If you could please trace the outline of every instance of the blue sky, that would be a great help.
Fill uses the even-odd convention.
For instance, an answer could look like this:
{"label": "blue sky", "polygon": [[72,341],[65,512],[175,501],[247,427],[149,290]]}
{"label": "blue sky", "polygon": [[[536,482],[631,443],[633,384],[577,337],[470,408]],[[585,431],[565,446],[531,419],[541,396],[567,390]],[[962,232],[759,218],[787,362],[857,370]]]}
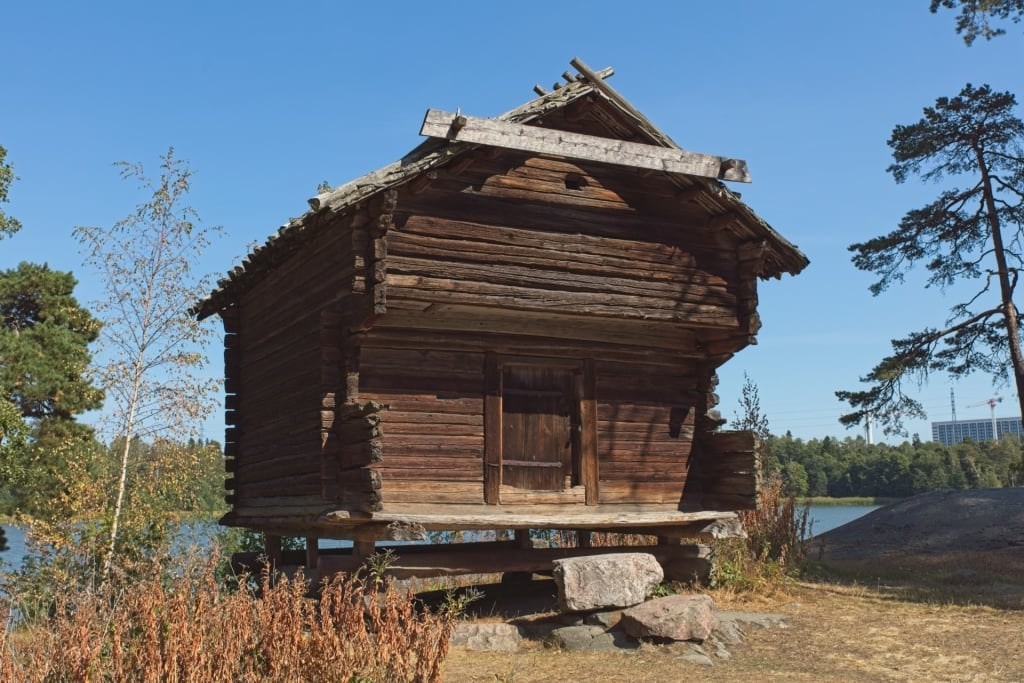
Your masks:
{"label": "blue sky", "polygon": [[[736,188],[754,209],[809,256],[812,265],[801,275],[760,284],[762,328],[758,345],[741,352],[719,373],[722,414],[733,418],[745,371],[755,381],[772,429],[804,438],[853,435],[836,422],[843,409],[833,391],[851,388],[888,351],[890,338],[943,321],[954,294],[922,289],[920,277],[874,299],[866,288],[873,278],[852,268],[846,246],[892,229],[906,210],[924,204],[940,189],[911,182],[898,187],[884,171],[891,160],[886,142],[895,123],[912,123],[937,96],[954,96],[967,81],[1024,94],[1024,30],[1010,26],[1010,35],[966,48],[953,31],[953,14],[929,15],[927,0],[668,2],[433,3],[127,2],[62,2],[8,3],[0,12],[0,38],[4,59],[0,89],[0,140],[20,177],[5,208],[25,225],[19,236],[0,242],[0,269],[31,259],[76,272],[83,302],[99,296],[98,282],[83,266],[71,233],[75,225],[109,225],[130,212],[141,198],[111,164],[117,160],[140,161],[153,168],[169,145],[196,170],[191,200],[207,224],[224,226],[227,235],[209,251],[201,270],[223,273],[282,223],[306,210],[306,200],[325,179],[336,185],[391,162],[419,143],[418,128],[427,107],[492,117],[531,98],[535,82],[549,88],[577,55],[594,68],[615,67],[612,85],[686,149],[747,159],[754,183]],[[988,377],[956,384],[958,418],[988,418],[988,407],[966,407],[997,394],[1007,396],[998,414],[1013,415],[1011,389],[993,389]],[[932,419],[950,419],[950,384],[944,376],[933,376],[919,394]],[[909,431],[930,439],[927,422],[908,422]],[[218,415],[206,431],[219,436]]]}

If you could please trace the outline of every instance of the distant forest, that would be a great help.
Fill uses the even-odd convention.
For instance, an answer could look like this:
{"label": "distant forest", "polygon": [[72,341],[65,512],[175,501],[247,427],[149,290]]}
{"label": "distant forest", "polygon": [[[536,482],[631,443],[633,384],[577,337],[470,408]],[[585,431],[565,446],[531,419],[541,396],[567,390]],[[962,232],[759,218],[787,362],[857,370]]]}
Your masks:
{"label": "distant forest", "polygon": [[[151,443],[135,438],[131,446],[132,466],[127,474],[133,488],[131,499],[174,513],[214,516],[225,512],[224,493],[225,471],[221,445],[217,441],[192,439],[183,443],[159,439]],[[53,501],[73,494],[54,469],[72,469],[88,482],[88,487],[106,495],[113,495],[117,480],[116,455],[124,446],[123,439],[106,446],[92,439],[72,461],[61,461],[54,452],[46,453],[48,466],[33,468],[31,477],[23,477],[15,482],[0,480],[0,515],[8,516],[20,512],[35,517],[46,516]]]}
{"label": "distant forest", "polygon": [[923,442],[916,437],[899,445],[869,444],[862,437],[839,440],[828,437],[804,441],[787,433],[783,436],[769,436],[761,461],[765,472],[777,472],[782,478],[787,492],[797,496],[862,497],[906,497],[933,490],[1012,487],[1024,485],[1024,451],[1017,437],[1008,436],[996,441],[976,442],[968,441],[949,447],[937,442]]}

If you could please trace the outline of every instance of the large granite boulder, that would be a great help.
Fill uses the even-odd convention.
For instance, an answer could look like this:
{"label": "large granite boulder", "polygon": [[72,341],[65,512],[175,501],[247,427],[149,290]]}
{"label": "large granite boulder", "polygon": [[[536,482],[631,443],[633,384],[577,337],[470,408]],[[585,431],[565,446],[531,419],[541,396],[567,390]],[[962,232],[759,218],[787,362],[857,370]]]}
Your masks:
{"label": "large granite boulder", "polygon": [[714,603],[708,595],[673,595],[652,600],[624,611],[619,625],[630,635],[639,639],[645,638],[663,640],[686,641],[705,641],[719,625]]}
{"label": "large granite boulder", "polygon": [[564,612],[576,612],[632,606],[643,602],[661,582],[664,576],[661,566],[653,555],[646,553],[612,553],[608,554],[568,558],[555,561],[553,574],[557,589],[559,607]]}

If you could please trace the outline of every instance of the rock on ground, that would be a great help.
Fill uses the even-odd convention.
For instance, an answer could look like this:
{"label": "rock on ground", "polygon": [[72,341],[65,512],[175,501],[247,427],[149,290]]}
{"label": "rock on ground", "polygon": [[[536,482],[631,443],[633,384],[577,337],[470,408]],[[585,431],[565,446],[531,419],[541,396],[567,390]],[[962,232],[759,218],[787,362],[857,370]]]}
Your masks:
{"label": "rock on ground", "polygon": [[718,626],[718,619],[712,599],[706,595],[673,595],[652,600],[624,611],[620,624],[625,631],[635,638],[649,638],[679,641],[705,641]]}
{"label": "rock on ground", "polygon": [[559,608],[563,611],[573,612],[633,606],[643,602],[664,578],[662,568],[653,555],[645,553],[614,553],[562,559],[554,562],[554,579],[557,587]]}
{"label": "rock on ground", "polygon": [[577,626],[566,626],[553,629],[550,633],[549,637],[552,643],[564,650],[571,651],[598,652],[616,652],[634,650],[638,645],[637,641],[630,638],[623,632],[617,630],[607,631],[599,626],[581,625]]}
{"label": "rock on ground", "polygon": [[462,622],[457,624],[450,641],[451,646],[464,647],[469,650],[478,651],[490,651],[515,652],[519,650],[521,637],[518,629],[513,625],[505,623],[484,623]]}

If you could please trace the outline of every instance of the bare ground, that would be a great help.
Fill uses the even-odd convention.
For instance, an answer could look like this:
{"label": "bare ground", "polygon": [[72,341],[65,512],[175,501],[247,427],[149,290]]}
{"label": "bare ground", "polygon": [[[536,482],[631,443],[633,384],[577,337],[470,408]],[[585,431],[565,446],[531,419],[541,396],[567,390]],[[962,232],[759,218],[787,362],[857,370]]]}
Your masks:
{"label": "bare ground", "polygon": [[[783,613],[786,627],[748,628],[744,643],[730,646],[731,658],[718,659],[711,668],[684,661],[666,647],[644,646],[637,653],[587,654],[562,652],[534,642],[517,654],[452,651],[445,666],[445,681],[605,681],[672,682],[693,678],[709,681],[893,681],[1024,682],[1024,488],[992,491],[936,492],[895,504],[812,541],[810,577],[780,588],[769,595],[735,595],[719,591],[710,592],[720,609]],[[500,604],[486,618],[502,618]]]}

